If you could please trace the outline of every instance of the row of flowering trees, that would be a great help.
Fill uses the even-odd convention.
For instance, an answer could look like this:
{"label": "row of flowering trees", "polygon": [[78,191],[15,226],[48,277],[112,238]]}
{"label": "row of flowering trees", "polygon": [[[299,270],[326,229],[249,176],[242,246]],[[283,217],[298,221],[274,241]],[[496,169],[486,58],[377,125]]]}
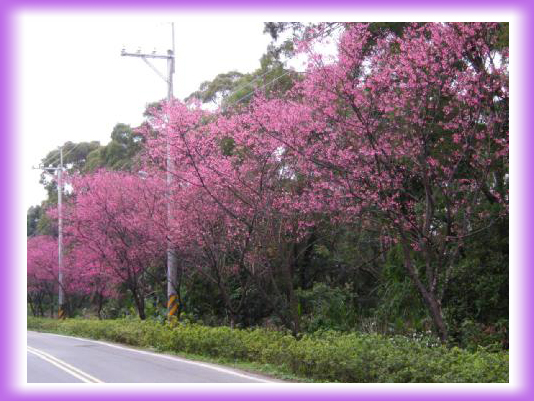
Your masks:
{"label": "row of flowering trees", "polygon": [[[308,71],[283,96],[257,94],[249,105],[233,111],[208,112],[195,105],[173,101],[151,111],[144,129],[143,174],[105,171],[70,178],[73,189],[67,203],[66,220],[68,292],[84,291],[104,298],[113,296],[120,285],[131,293],[140,317],[144,319],[144,298],[151,290],[146,279],[156,267],[163,269],[167,237],[175,244],[182,270],[193,270],[213,283],[232,323],[248,308],[251,292],[294,333],[300,332],[300,316],[296,288],[296,269],[323,221],[333,225],[360,224],[366,227],[380,227],[381,243],[401,249],[403,269],[421,297],[440,339],[447,340],[448,332],[442,309],[442,299],[468,236],[508,220],[508,49],[497,48],[499,24],[486,23],[412,24],[399,35],[372,36],[366,24],[347,24],[339,39],[337,59],[329,60],[313,52],[312,38],[297,44],[300,50],[310,52]],[[32,287],[55,285],[54,252],[44,252],[50,261],[36,251],[52,244],[48,238],[28,243],[28,272]],[[166,192],[165,176],[167,143],[173,160],[172,187]],[[172,204],[170,218],[166,218],[166,202]],[[240,292],[230,291],[237,281]]]}

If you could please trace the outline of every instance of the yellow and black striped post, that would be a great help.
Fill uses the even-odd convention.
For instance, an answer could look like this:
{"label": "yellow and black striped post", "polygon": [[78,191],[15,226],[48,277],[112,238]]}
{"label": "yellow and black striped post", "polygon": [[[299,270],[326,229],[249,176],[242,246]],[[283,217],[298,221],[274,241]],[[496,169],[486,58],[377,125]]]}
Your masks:
{"label": "yellow and black striped post", "polygon": [[58,310],[58,319],[60,320],[64,320],[66,317],[65,311],[61,305]]}
{"label": "yellow and black striped post", "polygon": [[173,294],[169,296],[169,298],[167,307],[168,311],[168,317],[176,316],[178,309],[178,298],[176,294]]}

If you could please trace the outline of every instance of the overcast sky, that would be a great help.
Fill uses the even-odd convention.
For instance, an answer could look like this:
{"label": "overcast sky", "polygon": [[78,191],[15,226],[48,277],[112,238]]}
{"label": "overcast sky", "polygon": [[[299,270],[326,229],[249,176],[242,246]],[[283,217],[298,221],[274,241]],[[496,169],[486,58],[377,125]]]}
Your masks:
{"label": "overcast sky", "polygon": [[[142,122],[142,114],[147,103],[166,97],[166,83],[140,59],[120,56],[121,48],[134,53],[139,48],[146,52],[164,53],[171,45],[171,20],[175,27],[176,69],[174,80],[174,96],[182,99],[198,88],[201,82],[212,79],[219,73],[235,69],[241,72],[250,72],[259,67],[259,60],[270,41],[269,35],[263,34],[263,21],[237,16],[233,18],[210,16],[184,18],[178,15],[148,17],[102,14],[59,14],[25,13],[19,15],[16,21],[16,63],[18,124],[17,131],[22,141],[24,176],[24,202],[26,209],[45,200],[45,193],[39,182],[40,170],[32,170],[49,151],[69,140],[75,142],[97,140],[104,144],[108,143],[113,126],[119,122],[137,126]],[[153,60],[153,64],[165,75],[166,71],[166,60]]]}

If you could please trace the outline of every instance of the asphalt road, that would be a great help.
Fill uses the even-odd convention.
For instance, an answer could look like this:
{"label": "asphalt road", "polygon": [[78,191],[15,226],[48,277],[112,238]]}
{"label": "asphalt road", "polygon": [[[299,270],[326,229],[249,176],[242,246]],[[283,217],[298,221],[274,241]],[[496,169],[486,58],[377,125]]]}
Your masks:
{"label": "asphalt road", "polygon": [[51,334],[27,331],[27,377],[28,383],[191,383],[260,383],[281,381],[218,365],[192,361],[166,354],[160,354],[105,342]]}

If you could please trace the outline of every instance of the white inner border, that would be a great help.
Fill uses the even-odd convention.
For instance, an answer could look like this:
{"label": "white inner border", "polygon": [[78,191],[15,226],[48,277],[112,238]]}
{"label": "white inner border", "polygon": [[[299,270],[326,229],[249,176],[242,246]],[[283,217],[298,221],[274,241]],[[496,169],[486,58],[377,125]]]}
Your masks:
{"label": "white inner border", "polygon": [[[121,18],[129,17],[144,20],[159,20],[166,21],[187,17],[205,20],[225,18],[233,20],[239,24],[239,20],[276,21],[415,21],[497,21],[510,22],[510,131],[510,201],[510,289],[510,346],[510,384],[290,384],[254,384],[253,388],[246,384],[203,384],[201,388],[195,384],[107,384],[103,386],[89,386],[82,384],[26,384],[27,361],[26,356],[26,235],[25,231],[26,213],[20,203],[16,212],[17,225],[14,229],[17,249],[15,283],[6,284],[17,288],[14,313],[18,318],[8,327],[16,330],[18,341],[13,345],[14,367],[18,378],[15,387],[25,393],[38,394],[79,392],[83,394],[92,393],[116,393],[135,391],[137,395],[175,391],[207,394],[264,392],[296,395],[306,391],[333,396],[338,392],[345,394],[348,390],[356,395],[370,393],[376,394],[453,393],[459,396],[470,394],[480,397],[485,393],[493,395],[497,393],[510,394],[521,389],[526,384],[525,361],[520,349],[526,339],[520,318],[525,315],[525,304],[521,302],[525,295],[523,275],[526,268],[525,261],[521,260],[523,240],[517,231],[522,228],[519,213],[527,208],[526,198],[519,190],[524,176],[520,165],[526,161],[521,159],[521,136],[526,134],[521,117],[526,108],[520,109],[520,101],[526,95],[520,83],[525,71],[521,57],[526,48],[520,33],[525,32],[525,22],[519,10],[504,6],[483,9],[465,8],[456,10],[438,5],[427,10],[408,6],[396,9],[390,7],[378,10],[369,7],[361,8],[355,7],[335,10],[300,10],[295,7],[284,12],[258,8],[253,12],[219,11],[208,13],[198,11],[171,9],[166,12],[153,12],[149,9],[136,12],[125,12],[118,9],[78,8],[73,12],[56,10],[44,11],[35,11],[30,8],[21,8],[14,16],[24,13],[37,14],[45,18],[49,15],[96,16],[109,15]],[[17,160],[23,160],[21,147],[17,145]],[[16,200],[25,195],[17,187]],[[14,126],[19,125],[16,119]]]}

